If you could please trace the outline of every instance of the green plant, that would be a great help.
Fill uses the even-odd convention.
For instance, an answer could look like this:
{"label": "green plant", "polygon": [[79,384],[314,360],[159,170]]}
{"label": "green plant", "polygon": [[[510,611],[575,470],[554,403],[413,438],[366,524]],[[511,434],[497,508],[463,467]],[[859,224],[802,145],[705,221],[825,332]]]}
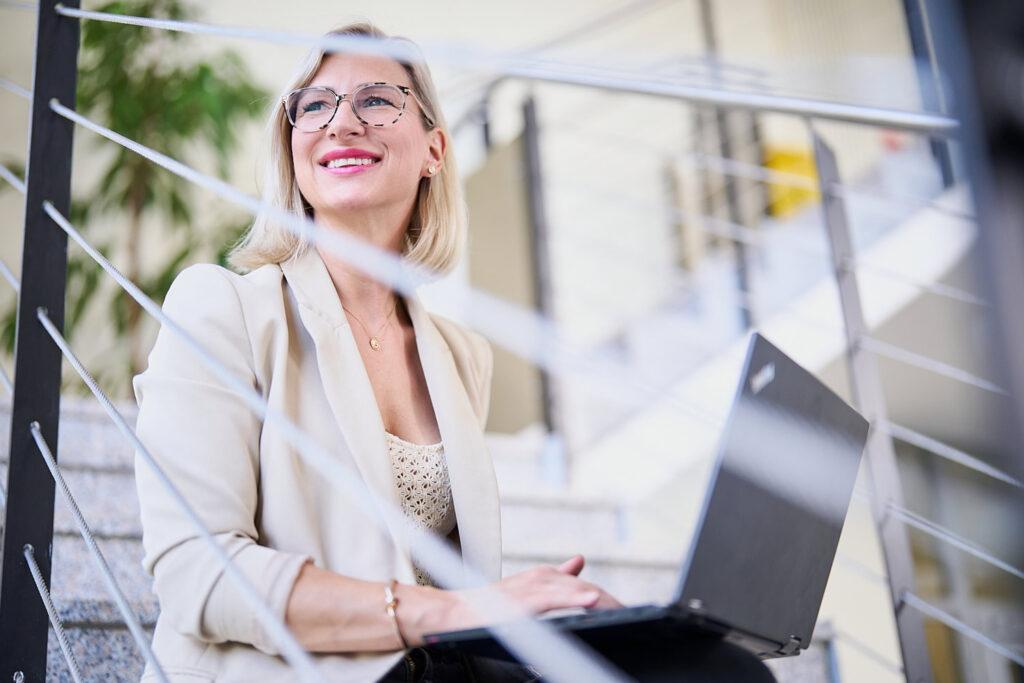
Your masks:
{"label": "green plant", "polygon": [[[195,57],[191,35],[96,21],[84,22],[78,70],[77,110],[127,137],[189,164],[212,154],[219,175],[226,178],[232,155],[237,148],[240,124],[261,114],[269,95],[253,83],[240,57],[231,50]],[[112,255],[120,270],[154,300],[162,301],[176,274],[191,262],[212,253],[222,263],[225,246],[239,237],[246,224],[235,218],[214,226],[207,217],[196,220],[193,186],[138,155],[101,138],[90,136],[101,154],[110,154],[92,187],[75,188],[71,219],[92,240],[94,229],[101,222],[107,229],[99,250]],[[72,337],[90,308],[101,305],[118,344],[127,352],[110,354],[105,375],[127,390],[128,380],[142,369],[148,339],[142,339],[142,310],[126,293],[101,286],[99,267],[74,246],[69,251],[65,332]],[[118,0],[95,9],[105,12],[176,19],[196,19],[196,13],[181,0]],[[0,323],[0,333],[10,352],[13,346],[14,311]]]}

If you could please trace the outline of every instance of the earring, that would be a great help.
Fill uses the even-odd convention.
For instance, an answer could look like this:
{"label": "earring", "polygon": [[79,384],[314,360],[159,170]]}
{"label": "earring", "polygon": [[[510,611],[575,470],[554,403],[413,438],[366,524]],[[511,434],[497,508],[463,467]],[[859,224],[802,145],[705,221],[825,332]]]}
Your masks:
{"label": "earring", "polygon": [[428,172],[430,175],[434,175],[437,171],[437,167],[433,165],[432,164],[429,168],[428,166]]}

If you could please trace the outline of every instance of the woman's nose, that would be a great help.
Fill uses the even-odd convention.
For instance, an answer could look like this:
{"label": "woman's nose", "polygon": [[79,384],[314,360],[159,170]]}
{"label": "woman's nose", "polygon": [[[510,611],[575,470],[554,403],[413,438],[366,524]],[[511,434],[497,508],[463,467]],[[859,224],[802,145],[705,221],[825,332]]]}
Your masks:
{"label": "woman's nose", "polygon": [[335,135],[345,135],[353,133],[360,133],[364,131],[365,126],[358,118],[355,114],[351,100],[345,99],[339,103],[337,112],[327,128],[327,133]]}

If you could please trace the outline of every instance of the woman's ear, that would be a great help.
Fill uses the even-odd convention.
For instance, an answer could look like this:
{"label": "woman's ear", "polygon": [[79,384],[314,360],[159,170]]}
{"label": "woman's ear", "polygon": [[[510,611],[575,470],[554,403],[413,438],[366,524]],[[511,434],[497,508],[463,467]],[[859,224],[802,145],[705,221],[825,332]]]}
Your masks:
{"label": "woman's ear", "polygon": [[439,173],[443,165],[448,144],[448,138],[445,132],[440,128],[435,128],[427,133],[428,137],[428,145],[426,162],[424,171],[424,175],[429,177]]}

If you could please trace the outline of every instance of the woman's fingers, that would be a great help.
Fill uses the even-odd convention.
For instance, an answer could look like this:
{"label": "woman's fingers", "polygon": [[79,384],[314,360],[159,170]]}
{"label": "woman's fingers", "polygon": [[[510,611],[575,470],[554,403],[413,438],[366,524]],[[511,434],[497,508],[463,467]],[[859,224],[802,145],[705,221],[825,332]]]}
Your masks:
{"label": "woman's fingers", "polygon": [[570,574],[576,576],[581,572],[585,564],[585,558],[581,555],[577,554],[557,567],[558,571],[564,574]]}

